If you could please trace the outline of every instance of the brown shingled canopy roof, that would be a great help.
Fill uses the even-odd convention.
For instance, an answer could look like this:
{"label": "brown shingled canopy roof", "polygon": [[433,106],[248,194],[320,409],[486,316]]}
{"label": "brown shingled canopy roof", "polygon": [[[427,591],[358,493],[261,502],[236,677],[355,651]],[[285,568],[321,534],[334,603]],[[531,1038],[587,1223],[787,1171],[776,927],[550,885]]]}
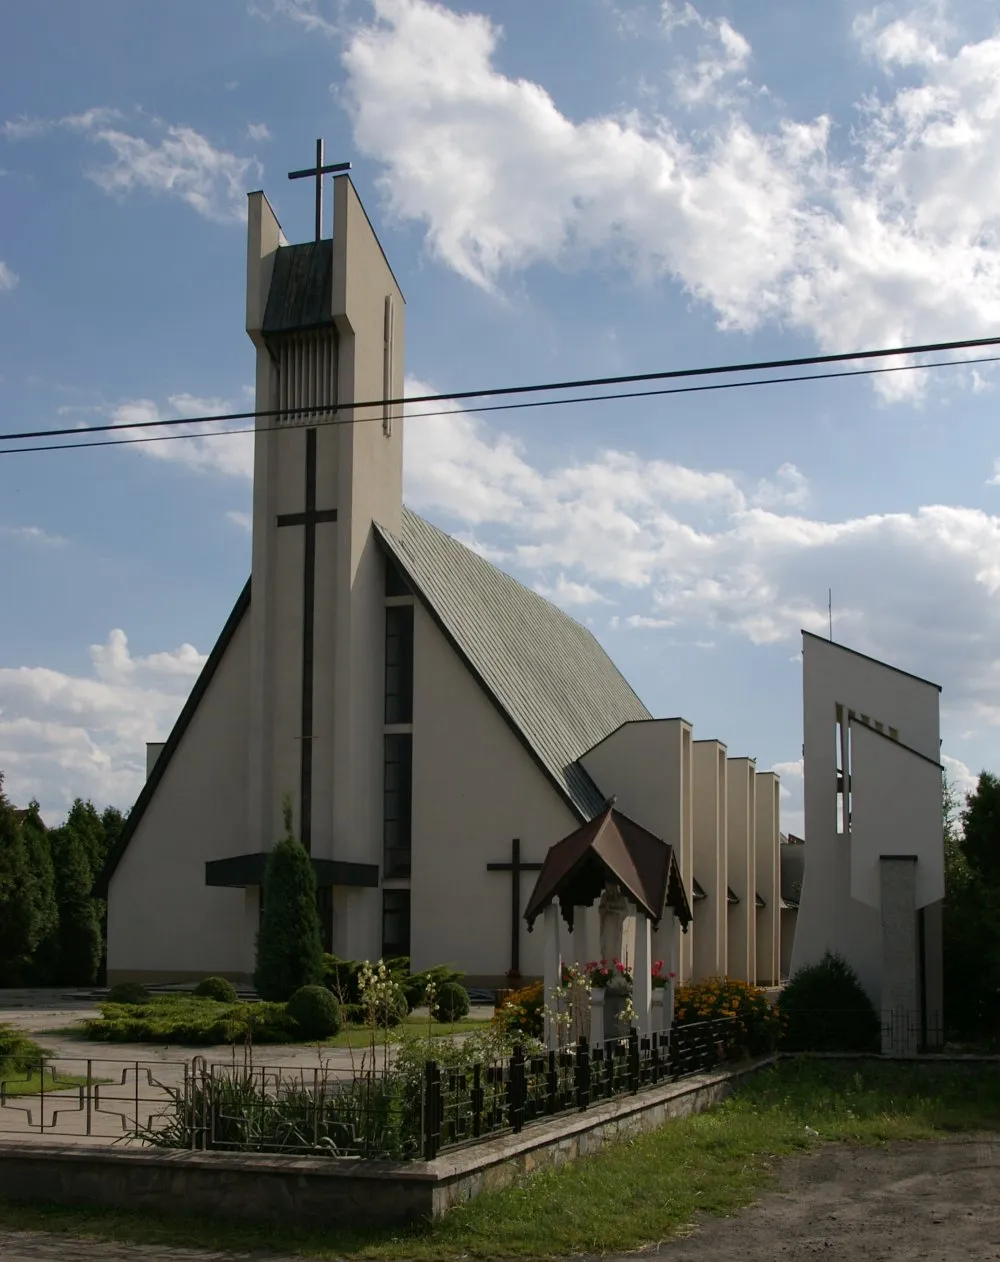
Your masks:
{"label": "brown shingled canopy roof", "polygon": [[673,848],[608,803],[601,813],[549,849],[528,904],[525,917],[530,932],[535,920],[554,898],[558,898],[563,917],[572,930],[575,907],[592,905],[599,898],[608,882],[617,885],[656,926],[667,907],[672,909],[685,929],[693,918]]}

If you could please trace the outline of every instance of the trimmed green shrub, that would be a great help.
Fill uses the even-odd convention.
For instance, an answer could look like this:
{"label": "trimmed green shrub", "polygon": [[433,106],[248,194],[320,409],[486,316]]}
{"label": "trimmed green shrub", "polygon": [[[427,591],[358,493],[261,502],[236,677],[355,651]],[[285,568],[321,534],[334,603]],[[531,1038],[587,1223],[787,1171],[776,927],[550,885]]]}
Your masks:
{"label": "trimmed green shrub", "polygon": [[147,1003],[151,997],[144,986],[136,982],[121,982],[110,988],[106,997],[108,1003],[122,1005],[142,1005]]}
{"label": "trimmed green shrub", "polygon": [[[409,1013],[409,1007],[402,990],[398,989],[392,997],[376,1004],[375,1019],[376,1025],[380,1027],[394,1027],[400,1025]],[[367,1022],[369,1018],[368,1010],[362,1005],[363,1016],[362,1021]]]}
{"label": "trimmed green shrub", "polygon": [[0,1082],[7,1073],[23,1074],[28,1072],[42,1061],[46,1055],[45,1050],[25,1035],[14,1025],[0,1023]]}
{"label": "trimmed green shrub", "polygon": [[286,1006],[287,1014],[295,1024],[303,1037],[309,1040],[319,1040],[334,1036],[340,1032],[342,1022],[340,1006],[337,999],[327,988],[317,985],[309,985],[301,988],[292,995]]}
{"label": "trimmed green shrub", "polygon": [[468,992],[459,983],[452,981],[447,981],[439,987],[435,1001],[433,1014],[442,1023],[452,1023],[459,1020],[467,1015],[470,1009],[470,1002]]}
{"label": "trimmed green shrub", "polygon": [[426,993],[428,984],[432,983],[439,992],[443,986],[449,983],[461,983],[465,975],[464,972],[454,970],[446,965],[439,965],[418,973],[405,976],[400,980],[410,1009],[423,1006],[426,1002]]}
{"label": "trimmed green shrub", "polygon": [[344,960],[334,955],[324,953],[323,958],[323,979],[326,986],[338,999],[342,1005],[353,1005],[359,1003],[358,976],[361,966],[360,961]]}
{"label": "trimmed green shrub", "polygon": [[203,979],[199,982],[194,991],[196,997],[211,999],[223,1003],[235,1003],[237,999],[237,991],[230,981],[220,976],[211,976]]}
{"label": "trimmed green shrub", "polygon": [[324,967],[319,918],[317,913],[315,876],[309,856],[299,841],[288,835],[274,846],[268,857],[264,881],[264,910],[258,935],[254,984],[261,999],[278,1002],[286,1001],[303,986],[316,985],[323,981]]}
{"label": "trimmed green shrub", "polygon": [[96,1041],[115,1042],[147,1042],[196,1046],[207,1046],[244,1043],[289,1043],[300,1036],[284,1004],[265,1003],[228,1005],[189,996],[152,997],[145,1005],[102,1004],[100,1018],[84,1022],[85,1036]]}
{"label": "trimmed green shrub", "polygon": [[781,994],[778,1005],[781,1021],[780,1047],[788,1051],[847,1051],[869,1052],[878,1050],[880,1029],[878,1015],[854,971],[841,956],[828,951],[818,963],[804,967],[794,974]]}

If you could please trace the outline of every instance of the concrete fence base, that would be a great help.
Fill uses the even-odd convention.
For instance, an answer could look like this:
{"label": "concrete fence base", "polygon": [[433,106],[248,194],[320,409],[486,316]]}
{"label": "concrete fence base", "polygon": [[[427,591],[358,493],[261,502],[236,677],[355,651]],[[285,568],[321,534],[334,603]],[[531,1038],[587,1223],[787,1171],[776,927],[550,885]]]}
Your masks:
{"label": "concrete fence base", "polygon": [[487,1190],[498,1189],[547,1166],[556,1166],[594,1152],[615,1139],[657,1129],[669,1120],[701,1111],[726,1098],[736,1080],[776,1061],[773,1055],[603,1102],[582,1113],[567,1114],[533,1125],[518,1135],[509,1135],[450,1151],[430,1162],[389,1163],[365,1160],[55,1144],[41,1141],[0,1143],[0,1199],[100,1206],[163,1213],[201,1214],[241,1219],[293,1221],[315,1225],[389,1225],[431,1219]]}

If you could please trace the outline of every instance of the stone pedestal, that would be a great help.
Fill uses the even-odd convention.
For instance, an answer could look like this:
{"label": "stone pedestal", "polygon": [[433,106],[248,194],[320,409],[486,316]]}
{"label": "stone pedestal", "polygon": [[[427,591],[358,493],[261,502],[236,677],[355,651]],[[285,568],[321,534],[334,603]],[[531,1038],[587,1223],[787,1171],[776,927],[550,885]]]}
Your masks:
{"label": "stone pedestal", "polygon": [[591,992],[590,1046],[595,1048],[602,1046],[606,1038],[605,1027],[605,992],[603,988],[595,987]]}
{"label": "stone pedestal", "polygon": [[605,990],[604,1009],[605,1038],[609,1039],[627,1036],[630,1025],[622,1019],[625,1009],[630,997],[626,986],[613,982]]}

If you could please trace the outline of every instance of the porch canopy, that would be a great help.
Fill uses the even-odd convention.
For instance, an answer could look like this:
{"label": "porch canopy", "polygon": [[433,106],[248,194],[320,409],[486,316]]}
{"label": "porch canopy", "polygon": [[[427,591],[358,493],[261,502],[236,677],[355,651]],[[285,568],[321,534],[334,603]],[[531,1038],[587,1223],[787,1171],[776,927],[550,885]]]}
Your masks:
{"label": "porch canopy", "polygon": [[600,898],[607,884],[616,884],[656,928],[666,909],[672,910],[685,930],[693,918],[673,847],[616,809],[612,801],[605,805],[601,813],[549,849],[524,914],[530,932],[537,917],[557,898],[566,924],[572,932],[575,907],[590,906]]}

